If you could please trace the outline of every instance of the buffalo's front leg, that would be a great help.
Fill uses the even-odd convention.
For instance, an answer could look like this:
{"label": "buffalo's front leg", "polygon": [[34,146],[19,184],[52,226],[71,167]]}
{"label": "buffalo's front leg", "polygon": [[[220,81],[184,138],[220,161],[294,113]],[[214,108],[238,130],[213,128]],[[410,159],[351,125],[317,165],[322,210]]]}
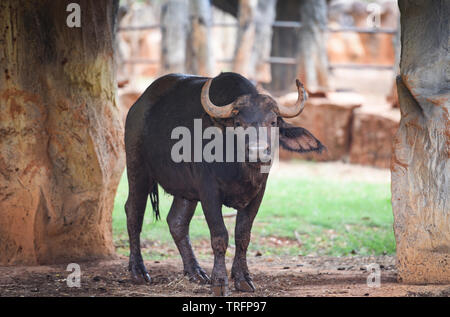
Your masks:
{"label": "buffalo's front leg", "polygon": [[189,201],[175,196],[168,215],[167,220],[171,234],[182,258],[184,269],[184,274],[188,276],[191,281],[203,283],[209,283],[210,279],[202,268],[201,268],[196,259],[190,243],[189,234],[189,225],[196,208],[197,202]]}
{"label": "buffalo's front leg", "polygon": [[231,274],[232,279],[234,280],[235,288],[240,291],[251,292],[255,292],[255,287],[249,273],[246,257],[247,249],[250,241],[252,224],[257,213],[263,197],[265,188],[263,187],[253,201],[244,209],[238,210],[235,229],[235,241],[236,249]]}
{"label": "buffalo's front leg", "polygon": [[222,205],[219,199],[219,195],[215,194],[210,191],[201,201],[205,217],[210,231],[211,239],[211,244],[214,255],[214,264],[211,276],[212,291],[215,296],[226,296],[228,292],[228,280],[225,262],[225,255],[228,245],[228,233],[223,220],[221,209],[222,209]]}

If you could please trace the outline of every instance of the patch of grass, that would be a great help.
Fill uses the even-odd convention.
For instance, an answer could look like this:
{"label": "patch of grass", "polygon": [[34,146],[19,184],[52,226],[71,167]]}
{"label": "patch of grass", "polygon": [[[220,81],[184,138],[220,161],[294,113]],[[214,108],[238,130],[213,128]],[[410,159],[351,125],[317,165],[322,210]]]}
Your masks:
{"label": "patch of grass", "polygon": [[[259,252],[265,255],[325,255],[340,256],[356,254],[361,255],[370,255],[391,254],[395,252],[395,241],[392,228],[393,220],[390,198],[390,187],[388,183],[376,184],[357,182],[342,182],[326,179],[270,176],[263,202],[254,224],[249,252]],[[141,237],[144,258],[155,260],[171,257],[178,257],[178,253],[170,235],[165,218],[171,205],[172,197],[160,190],[160,205],[162,221],[155,221],[150,204],[148,204]],[[128,186],[125,172],[117,191],[113,215],[113,234],[118,253],[128,255],[128,240],[124,207],[128,194]],[[212,254],[209,247],[209,231],[199,203],[190,227],[191,242],[200,259]],[[230,245],[234,245],[234,218],[226,218],[226,223],[230,237]],[[228,208],[224,208],[223,213],[233,212]],[[230,248],[231,255],[235,249]]]}

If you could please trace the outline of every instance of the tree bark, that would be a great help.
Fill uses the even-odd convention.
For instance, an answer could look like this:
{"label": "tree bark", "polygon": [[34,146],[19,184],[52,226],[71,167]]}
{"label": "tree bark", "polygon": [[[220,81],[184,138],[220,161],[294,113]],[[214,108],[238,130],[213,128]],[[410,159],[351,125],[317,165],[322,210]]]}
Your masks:
{"label": "tree bark", "polygon": [[187,42],[187,54],[186,58],[187,70],[190,73],[209,77],[214,75],[214,59],[212,47],[211,33],[210,29],[212,16],[210,1],[208,0],[189,0],[190,26]]}
{"label": "tree bark", "polygon": [[239,26],[233,65],[233,71],[241,74],[249,79],[254,81],[267,83],[271,81],[270,69],[270,65],[267,61],[270,55],[272,36],[272,24],[275,18],[275,10],[276,0],[241,0],[240,2],[238,18],[239,22]]}
{"label": "tree bark", "polygon": [[253,77],[253,73],[250,67],[252,51],[255,39],[255,17],[258,0],[240,0],[239,5],[238,17],[239,25],[233,64],[233,72],[239,73],[245,77]]}
{"label": "tree bark", "polygon": [[270,83],[272,79],[271,76],[271,65],[267,62],[270,57],[272,38],[272,25],[275,20],[276,0],[259,0],[255,17],[255,29],[254,44],[252,49],[249,69],[250,67],[251,79],[252,79],[259,83]]}
{"label": "tree bark", "polygon": [[77,1],[81,8],[81,27],[69,28],[66,23],[68,5],[72,1],[49,1],[3,0],[0,4],[0,153],[0,265],[57,263],[107,257],[114,255],[112,239],[111,215],[116,189],[124,167],[123,131],[116,102],[116,86],[113,54],[115,21],[119,1],[99,0],[95,1],[83,0]]}
{"label": "tree bark", "polygon": [[394,216],[394,229],[397,245],[398,277],[401,282],[410,283],[450,283],[450,160],[450,128],[449,113],[450,107],[449,96],[449,57],[448,53],[450,2],[443,0],[432,1],[418,0],[399,0],[401,16],[401,52],[400,75],[397,79],[398,92],[401,114],[401,122],[394,141],[391,165],[392,185],[392,204]]}
{"label": "tree bark", "polygon": [[162,7],[161,19],[162,31],[162,48],[161,61],[163,73],[186,73],[186,48],[187,32],[189,24],[188,19],[188,5],[186,0],[167,0]]}
{"label": "tree bark", "polygon": [[300,18],[302,25],[298,33],[298,42],[299,44],[297,58],[298,64],[297,68],[298,77],[304,84],[307,90],[311,92],[326,92],[328,89],[328,61],[326,45],[327,7],[325,0],[303,0],[299,2]]}

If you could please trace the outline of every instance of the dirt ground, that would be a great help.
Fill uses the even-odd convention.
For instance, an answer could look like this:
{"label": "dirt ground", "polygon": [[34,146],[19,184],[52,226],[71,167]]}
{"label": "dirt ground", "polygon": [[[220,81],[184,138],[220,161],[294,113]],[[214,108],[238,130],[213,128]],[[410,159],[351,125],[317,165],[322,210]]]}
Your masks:
{"label": "dirt ground", "polygon": [[[360,256],[342,257],[321,257],[303,256],[291,257],[261,256],[261,254],[248,252],[249,267],[256,287],[256,293],[243,293],[235,291],[234,286],[230,283],[230,296],[242,297],[247,296],[270,297],[349,296],[450,296],[450,285],[406,285],[398,283],[394,256],[364,257]],[[67,265],[33,266],[0,267],[0,297],[20,296],[29,297],[56,296],[78,296],[87,297],[122,296],[126,297],[155,296],[171,297],[176,296],[211,296],[210,286],[191,283],[183,276],[181,260],[177,257],[158,261],[146,261],[146,265],[152,278],[152,283],[148,285],[135,285],[131,280],[127,270],[128,257],[118,256],[114,260],[79,263],[81,271],[81,287],[68,287],[66,280],[71,271],[66,271]],[[281,162],[272,175],[279,178],[296,173],[300,175],[322,177],[344,181],[361,181],[379,183],[390,182],[390,175],[388,170],[346,164],[338,162],[330,162],[311,165],[307,163],[290,164]],[[375,262],[380,268],[380,287],[369,287],[367,281],[370,274],[365,266]],[[203,243],[197,253],[210,254],[200,263],[210,274],[212,267],[212,256],[209,243]],[[227,267],[230,271],[232,257],[227,256]]]}
{"label": "dirt ground", "polygon": [[[443,296],[448,297],[450,293],[450,285],[403,285],[398,283],[396,277],[395,258],[391,256],[367,257],[305,257],[279,258],[250,255],[249,266],[257,289],[255,293],[243,293],[235,291],[231,283],[229,295],[237,297],[252,296],[265,297],[354,296]],[[209,285],[201,285],[189,282],[182,274],[182,266],[180,260],[145,261],[153,282],[148,285],[137,285],[132,283],[127,270],[127,257],[119,257],[113,260],[79,263],[81,270],[81,287],[68,287],[66,279],[71,272],[66,271],[66,265],[23,267],[0,267],[0,297],[19,296],[31,297],[50,296],[78,296],[85,297],[122,296],[127,297],[160,296],[164,297],[179,296],[193,297],[202,296],[211,296]],[[380,267],[380,287],[369,287],[366,282],[370,274],[365,267],[371,263],[377,263]],[[200,262],[207,271],[211,272],[212,262]],[[227,267],[231,268],[231,263],[227,263]]]}

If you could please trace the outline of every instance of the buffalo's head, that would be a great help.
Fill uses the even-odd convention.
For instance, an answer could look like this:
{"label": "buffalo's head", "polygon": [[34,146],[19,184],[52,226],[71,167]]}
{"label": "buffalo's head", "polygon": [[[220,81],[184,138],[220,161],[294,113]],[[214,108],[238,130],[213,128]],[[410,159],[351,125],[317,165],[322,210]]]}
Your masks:
{"label": "buffalo's head", "polygon": [[246,153],[256,152],[268,154],[272,153],[271,144],[271,129],[279,127],[279,144],[287,150],[301,153],[313,151],[321,152],[324,148],[320,141],[315,138],[310,132],[303,128],[291,125],[284,121],[283,118],[291,118],[300,115],[304,108],[307,95],[302,83],[297,78],[296,82],[298,93],[298,98],[294,106],[290,107],[286,107],[277,103],[271,96],[261,93],[242,95],[230,104],[223,106],[215,106],[210,99],[209,94],[210,87],[213,79],[209,79],[202,87],[201,98],[201,103],[206,113],[217,121],[221,122],[226,126],[242,127],[244,130],[250,127],[256,128],[257,131],[267,131],[267,135],[262,137],[260,136],[255,140],[250,139],[246,141]]}

